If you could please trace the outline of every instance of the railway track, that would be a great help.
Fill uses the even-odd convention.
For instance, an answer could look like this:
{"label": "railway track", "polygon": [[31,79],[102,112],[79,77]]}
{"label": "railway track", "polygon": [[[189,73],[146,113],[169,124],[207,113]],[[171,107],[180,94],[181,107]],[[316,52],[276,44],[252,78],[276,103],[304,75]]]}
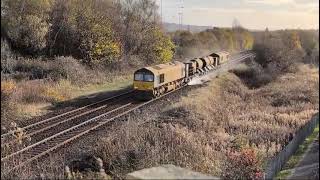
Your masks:
{"label": "railway track", "polygon": [[22,144],[18,144],[18,139],[16,139],[12,136],[11,140],[7,142],[4,140],[1,145],[1,159],[14,151],[18,151],[24,147],[35,143],[71,127],[93,118],[100,115],[112,110],[120,106],[127,101],[127,99],[132,97],[135,94],[132,92],[128,92],[123,94],[104,100],[98,103],[93,104],[72,112],[64,116],[60,116],[54,119],[45,120],[41,122],[34,124],[30,125],[24,129],[25,133],[26,133],[22,139]]}
{"label": "railway track", "polygon": [[47,128],[49,127],[53,127],[59,123],[60,123],[66,120],[72,120],[76,118],[74,117],[79,117],[86,114],[97,111],[98,110],[109,105],[114,102],[119,98],[121,98],[124,96],[132,96],[133,94],[133,90],[130,90],[130,91],[99,101],[79,108],[72,110],[56,116],[50,118],[44,119],[38,122],[24,126],[19,131],[17,130],[6,133],[1,135],[1,148],[8,145],[12,145],[16,140],[15,136],[14,135],[22,131],[23,132],[28,134],[25,135],[29,136],[32,136],[38,133],[43,131]]}
{"label": "railway track", "polygon": [[[176,91],[180,90],[183,87],[167,93],[161,97],[145,102],[134,101],[134,92],[130,91],[92,104],[70,111],[54,117],[49,118],[33,124],[23,127],[22,130],[26,132],[27,136],[31,137],[31,141],[18,148],[1,155],[1,166],[4,167],[3,171],[7,174],[13,172],[18,169],[58,149],[90,132],[95,130],[120,117],[132,111],[148,104]],[[1,135],[1,149],[12,146],[16,141],[12,135],[17,132],[11,132],[6,134]],[[232,58],[227,64],[237,63],[254,56],[252,53],[240,53]]]}

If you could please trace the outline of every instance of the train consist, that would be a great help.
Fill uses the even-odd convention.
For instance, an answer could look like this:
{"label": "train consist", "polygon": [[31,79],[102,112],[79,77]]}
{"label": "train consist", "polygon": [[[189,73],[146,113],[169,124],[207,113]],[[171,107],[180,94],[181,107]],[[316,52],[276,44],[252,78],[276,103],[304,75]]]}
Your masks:
{"label": "train consist", "polygon": [[229,52],[223,51],[219,51],[221,52],[216,52],[209,55],[201,58],[197,58],[183,62],[176,61],[164,64],[161,64],[153,66],[145,67],[138,70],[134,73],[134,80],[133,85],[135,90],[139,92],[140,96],[138,97],[145,99],[150,99],[154,97],[158,97],[170,91],[177,89],[186,84],[194,77],[197,75],[202,75],[211,70],[219,65],[224,63],[228,61],[230,56]]}

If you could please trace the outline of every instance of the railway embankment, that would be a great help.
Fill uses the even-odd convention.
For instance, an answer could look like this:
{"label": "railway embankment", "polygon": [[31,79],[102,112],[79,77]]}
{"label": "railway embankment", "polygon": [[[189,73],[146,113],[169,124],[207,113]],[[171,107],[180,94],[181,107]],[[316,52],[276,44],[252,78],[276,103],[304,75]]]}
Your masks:
{"label": "railway embankment", "polygon": [[[318,175],[314,171],[312,175],[312,169],[316,169],[316,166],[312,168],[312,166],[308,166],[310,171],[305,174],[299,173],[299,168],[301,172],[303,166],[312,164],[320,161],[313,161],[318,159],[317,157],[313,160],[309,157],[315,157],[313,153],[308,152],[307,153],[308,147],[311,143],[317,137],[319,126],[319,112],[311,118],[309,122],[297,131],[297,132],[288,144],[274,157],[270,160],[265,168],[265,179],[271,179],[276,176],[276,175],[281,169],[282,171],[276,178],[283,179],[293,172],[293,178],[294,176],[297,180],[300,175],[300,179],[315,179],[311,177]],[[319,149],[316,148],[315,144],[314,153],[319,153]],[[298,163],[299,159],[303,159],[302,162]],[[290,170],[290,168],[294,168],[297,165],[296,169]],[[308,142],[310,137],[311,138],[311,142]],[[309,169],[305,167],[304,170]],[[301,157],[305,154],[304,158]],[[308,173],[310,177],[307,177]]]}
{"label": "railway embankment", "polygon": [[[318,179],[319,177],[319,113],[316,113],[307,124],[300,129],[298,131],[293,138],[286,147],[283,148],[281,152],[277,154],[274,158],[270,159],[265,168],[264,179],[273,179],[277,172],[280,173],[274,178],[279,179]],[[157,179],[161,178],[168,179],[221,179],[218,177],[214,177],[192,171],[171,165],[161,165],[163,166],[154,167],[140,170],[127,174],[125,178],[132,179]]]}
{"label": "railway embankment", "polygon": [[[317,125],[311,134],[305,139],[303,143],[299,144],[298,148],[285,164],[275,178],[280,179],[318,179],[319,177],[319,124],[317,124]],[[310,124],[312,128],[312,121],[310,121],[307,125]]]}
{"label": "railway embankment", "polygon": [[[273,80],[264,75],[259,75],[259,71],[252,70],[249,66],[243,65],[235,71],[221,75],[217,78],[203,84],[188,87],[166,97],[150,105],[135,111],[119,119],[124,121],[118,121],[93,133],[87,135],[78,142],[69,145],[57,153],[51,154],[48,158],[49,163],[35,162],[31,169],[33,176],[58,177],[64,177],[65,166],[73,164],[78,159],[86,155],[100,158],[103,163],[103,168],[107,175],[114,178],[123,178],[127,174],[136,170],[158,166],[162,164],[172,164],[198,172],[219,177],[234,178],[238,175],[245,177],[252,175],[259,177],[263,176],[263,162],[273,157],[283,149],[284,145],[288,143],[293,135],[310,120],[311,116],[319,109],[319,93],[317,89],[319,83],[318,70],[305,65],[300,66],[297,72],[285,74]],[[249,81],[254,76],[258,84]],[[83,174],[93,175],[84,170],[80,168]],[[20,173],[27,176],[29,171],[24,171]],[[250,165],[242,165],[245,160]],[[77,168],[71,170],[77,171]]]}
{"label": "railway embankment", "polygon": [[[119,118],[129,114],[132,111],[150,104],[159,99],[157,98],[146,102],[136,101],[133,97],[138,95],[136,91],[130,90],[130,92],[124,93],[83,106],[59,115],[38,121],[38,122],[29,124],[21,128],[17,126],[15,131],[11,131],[1,135],[1,151],[2,149],[1,158],[2,170],[6,177],[11,174],[13,174],[35,161],[40,159],[56,150],[61,148],[87,134],[102,127],[107,124],[111,124],[119,120]],[[228,70],[231,65],[235,65],[251,56],[250,54],[244,54],[243,53],[234,56],[233,60],[226,64],[220,69]],[[170,91],[165,97],[173,93],[178,93],[175,91]]]}
{"label": "railway embankment", "polygon": [[[90,154],[101,158],[103,162],[106,173],[113,177],[123,177],[127,174],[136,170],[153,167],[163,164],[172,164],[198,172],[220,177],[231,178],[254,176],[263,177],[265,162],[276,156],[290,141],[300,128],[307,124],[311,118],[319,109],[319,93],[317,89],[319,81],[318,70],[306,65],[301,65],[298,71],[285,74],[273,80],[245,65],[230,73],[224,74],[213,80],[197,86],[199,88],[189,87],[176,95],[169,96],[154,104],[140,110],[130,115],[125,123],[119,123],[87,138],[94,141],[73,145],[72,152],[67,155],[70,162],[81,154]],[[252,75],[257,82],[254,85]],[[247,162],[246,166],[240,162]]]}

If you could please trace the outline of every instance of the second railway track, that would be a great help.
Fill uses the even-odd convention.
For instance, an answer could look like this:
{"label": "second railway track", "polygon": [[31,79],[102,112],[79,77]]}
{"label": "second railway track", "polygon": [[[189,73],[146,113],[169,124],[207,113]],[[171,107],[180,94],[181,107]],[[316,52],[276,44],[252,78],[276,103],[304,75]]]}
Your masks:
{"label": "second railway track", "polygon": [[[130,90],[130,91],[111,97],[102,100],[82,107],[73,110],[45,119],[39,121],[35,123],[30,124],[20,128],[20,131],[21,131],[28,134],[29,135],[33,134],[39,130],[40,130],[46,127],[51,126],[64,120],[69,119],[70,119],[76,116],[80,116],[88,113],[89,111],[92,112],[102,107],[108,106],[111,103],[125,96],[132,96],[133,94],[133,90]],[[16,131],[11,131],[7,133],[1,135],[1,147],[15,139],[15,134],[20,132],[17,131],[19,130],[14,130]]]}
{"label": "second railway track", "polygon": [[[126,93],[80,108],[74,110],[55,117],[32,124],[23,128],[29,135],[33,136],[34,140],[29,144],[5,155],[2,155],[1,160],[1,164],[7,174],[18,169],[35,160],[48,154],[57,149],[106,124],[134,110],[163,97],[156,98],[147,102],[143,102],[135,101],[133,97],[135,92],[131,91]],[[232,63],[239,62],[254,55],[250,53],[240,53],[239,55],[235,56]],[[2,145],[5,140],[7,141],[4,144],[10,145],[13,141],[9,139],[11,133],[8,133],[1,136]],[[165,94],[167,95],[181,89],[183,87]]]}
{"label": "second railway track", "polygon": [[59,132],[81,123],[100,115],[112,110],[120,106],[133,96],[134,91],[130,91],[125,93],[100,101],[96,103],[85,106],[81,108],[76,109],[68,113],[65,113],[60,116],[56,116],[55,118],[49,118],[34,124],[32,124],[22,128],[24,134],[21,138],[22,143],[18,143],[19,139],[9,134],[1,139],[1,158],[5,157],[14,151],[18,151],[23,148],[55,134]]}
{"label": "second railway track", "polygon": [[[64,130],[58,133],[44,139],[11,154],[1,158],[1,166],[5,168],[6,174],[18,169],[31,162],[39,158],[44,156],[53,151],[67,144],[92,131],[97,129],[102,126],[114,120],[115,119],[127,114],[132,111],[145,105],[157,100],[162,97],[160,97],[146,102],[135,101],[133,98],[125,103],[118,107],[86,121],[70,128]],[[182,87],[174,91],[172,91],[166,94],[167,95],[177,91],[181,89]]]}

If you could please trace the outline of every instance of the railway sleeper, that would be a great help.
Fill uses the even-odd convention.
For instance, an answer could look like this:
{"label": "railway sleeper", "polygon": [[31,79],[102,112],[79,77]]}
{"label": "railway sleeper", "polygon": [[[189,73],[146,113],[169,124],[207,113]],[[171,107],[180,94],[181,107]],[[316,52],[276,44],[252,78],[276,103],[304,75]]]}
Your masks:
{"label": "railway sleeper", "polygon": [[64,136],[58,137],[54,139],[50,142],[50,144],[54,144],[54,145],[58,143],[60,143],[73,136],[70,136],[72,135],[68,136]]}

